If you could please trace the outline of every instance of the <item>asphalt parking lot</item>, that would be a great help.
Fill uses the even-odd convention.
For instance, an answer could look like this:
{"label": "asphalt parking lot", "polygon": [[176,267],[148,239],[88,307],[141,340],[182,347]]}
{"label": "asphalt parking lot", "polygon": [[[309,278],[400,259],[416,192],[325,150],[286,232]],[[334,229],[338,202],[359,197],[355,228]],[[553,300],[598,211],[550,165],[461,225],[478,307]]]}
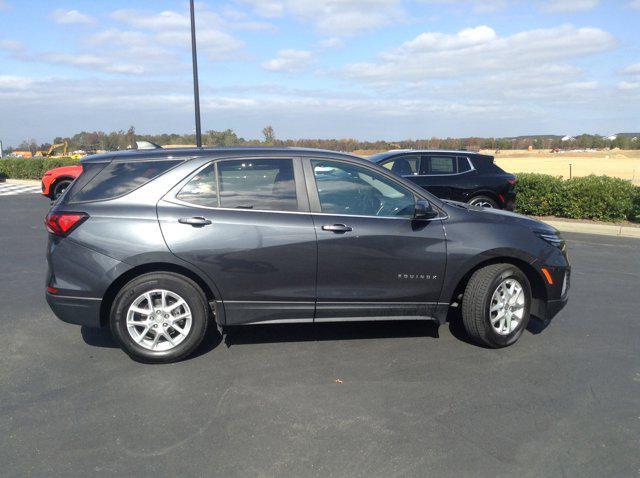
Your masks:
{"label": "asphalt parking lot", "polygon": [[36,194],[0,197],[0,318],[3,330],[0,357],[0,476],[84,476],[88,474],[134,476],[517,476],[640,476],[640,240],[567,234],[573,270],[570,304],[546,327],[535,323],[514,348],[487,350],[465,342],[456,328],[420,322],[289,326],[255,326],[233,331],[221,342],[212,335],[193,358],[173,365],[143,365],[132,361],[116,347],[108,332],[87,330],[57,321],[44,300],[46,233],[41,222],[49,202]]}

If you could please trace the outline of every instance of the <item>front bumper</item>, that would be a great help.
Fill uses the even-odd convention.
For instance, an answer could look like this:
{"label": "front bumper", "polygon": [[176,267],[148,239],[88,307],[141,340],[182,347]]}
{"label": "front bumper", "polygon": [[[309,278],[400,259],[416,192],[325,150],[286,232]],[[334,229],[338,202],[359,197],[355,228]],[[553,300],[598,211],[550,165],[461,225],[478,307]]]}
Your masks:
{"label": "front bumper", "polygon": [[90,327],[100,327],[100,315],[101,299],[97,298],[90,298],[62,296],[57,295],[46,292],[46,298],[47,302],[54,313],[60,320],[72,324]]}

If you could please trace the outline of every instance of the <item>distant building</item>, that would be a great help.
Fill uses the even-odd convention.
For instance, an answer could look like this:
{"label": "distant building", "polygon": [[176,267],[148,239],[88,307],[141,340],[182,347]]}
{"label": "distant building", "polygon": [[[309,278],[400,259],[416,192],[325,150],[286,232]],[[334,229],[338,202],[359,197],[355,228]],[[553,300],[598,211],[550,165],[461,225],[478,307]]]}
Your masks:
{"label": "distant building", "polygon": [[561,138],[562,143],[563,142],[571,141],[575,139],[574,137],[567,135]]}

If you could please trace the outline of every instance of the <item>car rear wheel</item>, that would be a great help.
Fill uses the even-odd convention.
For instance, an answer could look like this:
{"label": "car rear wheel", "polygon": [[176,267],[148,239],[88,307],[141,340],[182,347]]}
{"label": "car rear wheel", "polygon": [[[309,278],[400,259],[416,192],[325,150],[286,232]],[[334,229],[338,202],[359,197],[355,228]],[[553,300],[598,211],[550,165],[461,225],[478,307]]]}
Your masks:
{"label": "car rear wheel", "polygon": [[205,336],[209,321],[209,308],[205,295],[196,283],[185,277],[171,273],[149,273],[138,277],[126,284],[116,297],[112,308],[110,324],[112,332],[124,351],[134,359],[142,362],[165,363],[181,360],[193,352]]}
{"label": "car rear wheel", "polygon": [[477,196],[469,200],[469,204],[481,207],[492,208],[497,208],[497,203],[491,198],[487,196]]}
{"label": "car rear wheel", "polygon": [[462,303],[462,317],[465,330],[474,341],[493,348],[505,347],[514,343],[519,339],[526,327],[530,317],[531,295],[531,287],[526,275],[518,268],[510,264],[495,264],[478,269],[471,277],[464,292]]}
{"label": "car rear wheel", "polygon": [[54,200],[58,199],[59,196],[62,195],[72,182],[72,180],[64,179],[63,180],[59,180],[55,185],[53,189],[52,198]]}

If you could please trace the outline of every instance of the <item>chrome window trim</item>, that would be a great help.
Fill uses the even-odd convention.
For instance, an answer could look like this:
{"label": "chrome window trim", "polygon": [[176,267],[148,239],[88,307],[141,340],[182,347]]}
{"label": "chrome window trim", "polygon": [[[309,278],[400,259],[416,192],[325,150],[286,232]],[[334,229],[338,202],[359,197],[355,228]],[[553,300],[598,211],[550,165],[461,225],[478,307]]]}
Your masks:
{"label": "chrome window trim", "polygon": [[[242,156],[228,158],[221,158],[211,159],[199,167],[180,181],[172,188],[168,192],[161,200],[170,203],[187,207],[214,211],[218,210],[227,211],[240,211],[246,213],[257,212],[264,213],[287,214],[293,214],[348,217],[413,221],[413,218],[401,217],[378,216],[358,215],[346,215],[308,211],[288,211],[234,208],[229,208],[214,206],[207,206],[190,203],[177,198],[176,196],[189,181],[202,170],[213,163],[230,159],[266,159],[262,157]],[[268,158],[281,159],[307,159],[336,160],[340,162],[342,159],[329,158],[305,157],[291,156],[273,157],[269,156]],[[428,222],[448,219],[450,216],[437,205],[436,209],[443,214],[429,219],[420,219],[421,221]],[[400,186],[406,188],[404,184],[399,183],[391,177],[388,178]],[[428,198],[422,197],[420,198],[429,201]],[[349,161],[341,161],[343,162],[350,163]],[[380,172],[370,168],[375,172]]]}

